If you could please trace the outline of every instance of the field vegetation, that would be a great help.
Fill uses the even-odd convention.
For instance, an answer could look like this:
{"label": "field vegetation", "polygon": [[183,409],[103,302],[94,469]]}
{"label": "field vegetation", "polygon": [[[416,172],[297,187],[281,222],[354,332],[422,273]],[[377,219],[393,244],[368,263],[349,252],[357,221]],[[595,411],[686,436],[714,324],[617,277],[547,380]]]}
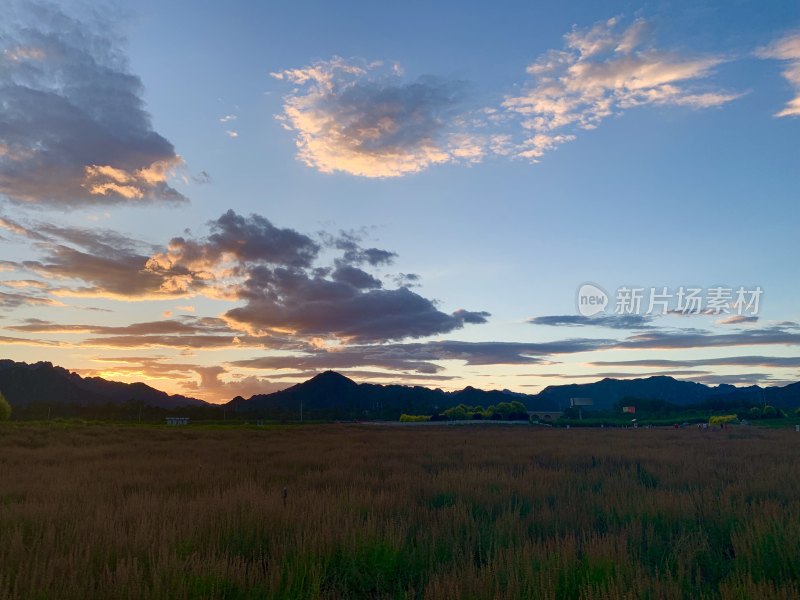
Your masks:
{"label": "field vegetation", "polygon": [[469,428],[330,425],[267,427],[168,427],[14,423],[0,426],[0,599],[170,598],[447,598],[799,598],[800,584],[800,433],[734,426],[727,430],[667,429],[570,429],[477,425]]}

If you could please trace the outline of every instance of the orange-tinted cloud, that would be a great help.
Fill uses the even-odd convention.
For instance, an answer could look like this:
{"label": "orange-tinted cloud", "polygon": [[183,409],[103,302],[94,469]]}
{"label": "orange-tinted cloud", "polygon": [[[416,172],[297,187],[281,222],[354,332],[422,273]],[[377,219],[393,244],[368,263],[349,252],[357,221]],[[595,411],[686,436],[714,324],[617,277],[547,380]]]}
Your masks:
{"label": "orange-tinted cloud", "polygon": [[279,118],[286,128],[297,134],[298,159],[324,173],[342,172],[365,177],[397,177],[421,171],[433,165],[451,162],[479,162],[486,153],[482,138],[469,132],[461,105],[464,91],[463,83],[430,76],[404,83],[397,65],[388,68],[381,63],[348,62],[338,56],[328,61],[319,61],[305,68],[284,70],[272,76],[296,85],[295,90],[285,97],[283,112]]}

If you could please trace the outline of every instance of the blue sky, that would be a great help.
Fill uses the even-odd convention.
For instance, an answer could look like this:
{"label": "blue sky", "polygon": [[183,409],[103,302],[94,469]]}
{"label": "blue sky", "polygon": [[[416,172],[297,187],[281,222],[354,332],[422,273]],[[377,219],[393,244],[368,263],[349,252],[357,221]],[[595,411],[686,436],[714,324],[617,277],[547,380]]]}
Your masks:
{"label": "blue sky", "polygon": [[[2,31],[0,72],[0,176],[2,340],[11,359],[52,361],[68,368],[217,400],[283,387],[323,368],[336,368],[358,379],[460,388],[467,384],[532,392],[555,383],[668,372],[697,381],[778,384],[796,380],[800,371],[796,225],[800,176],[800,8],[795,2],[511,3],[404,3],[402,7],[370,3],[253,3],[139,2],[89,9],[80,4],[18,5]],[[634,327],[614,312],[616,290],[621,287],[763,289],[758,314],[668,315],[643,315]],[[608,320],[579,318],[576,293],[588,281],[609,293]]]}

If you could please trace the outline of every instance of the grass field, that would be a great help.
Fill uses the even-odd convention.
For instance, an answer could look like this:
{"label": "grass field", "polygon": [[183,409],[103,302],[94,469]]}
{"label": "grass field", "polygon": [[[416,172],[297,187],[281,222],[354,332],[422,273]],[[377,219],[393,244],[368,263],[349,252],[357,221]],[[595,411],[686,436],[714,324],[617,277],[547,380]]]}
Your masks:
{"label": "grass field", "polygon": [[16,425],[0,428],[0,598],[434,598],[800,598],[800,433],[740,427],[725,431],[672,430],[552,429],[529,427],[386,427],[349,425],[223,429],[92,426],[57,427]]}

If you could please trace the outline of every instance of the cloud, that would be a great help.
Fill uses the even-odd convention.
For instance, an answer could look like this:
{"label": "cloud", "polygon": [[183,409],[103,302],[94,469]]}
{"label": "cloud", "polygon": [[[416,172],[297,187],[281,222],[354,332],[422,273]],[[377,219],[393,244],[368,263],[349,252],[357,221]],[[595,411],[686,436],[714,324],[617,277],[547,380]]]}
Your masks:
{"label": "cloud", "polygon": [[[0,291],[0,305],[5,309],[11,309],[23,306],[64,306],[64,304],[54,299],[39,295],[19,292],[8,293]],[[0,282],[0,285],[5,285],[9,282]]]}
{"label": "cloud", "polygon": [[318,233],[326,246],[343,252],[342,256],[338,259],[340,264],[357,265],[367,264],[374,267],[391,265],[396,257],[396,253],[372,247],[366,248],[361,247],[361,235],[357,232],[340,231],[336,236],[323,231]]}
{"label": "cloud", "polygon": [[120,326],[113,326],[82,324],[77,325],[57,323],[34,318],[25,319],[21,325],[8,325],[4,329],[20,332],[51,333],[87,333],[107,335],[112,334],[139,335],[162,335],[166,334],[195,335],[199,333],[208,334],[235,334],[222,319],[207,317],[201,318],[188,316],[184,316],[179,319],[169,319],[157,321],[143,322]]}
{"label": "cloud", "polygon": [[262,377],[252,376],[243,377],[231,373],[224,367],[171,362],[164,356],[147,357],[95,358],[95,362],[104,364],[100,369],[76,369],[82,376],[99,376],[112,379],[147,380],[164,379],[177,384],[181,393],[204,399],[211,402],[226,402],[236,395],[247,397],[257,393],[268,393],[287,387],[286,382],[274,382]]}
{"label": "cloud", "polygon": [[[236,362],[240,367],[272,369],[335,369],[371,366],[394,370],[434,374],[444,370],[439,361],[454,360],[461,361],[468,366],[507,365],[552,365],[554,356],[615,349],[676,349],[711,346],[718,347],[745,345],[770,345],[777,344],[800,345],[800,335],[780,328],[768,328],[761,331],[719,335],[693,331],[665,332],[650,332],[636,335],[620,340],[594,338],[576,338],[542,342],[468,342],[452,340],[365,345],[354,344],[343,348],[325,349],[293,355],[277,355]],[[745,356],[698,360],[664,360],[600,361],[588,363],[593,366],[652,367],[663,369],[691,369],[716,366],[761,366],[773,368],[792,368],[800,365],[800,358]]]}
{"label": "cloud", "polygon": [[[325,369],[342,369],[376,367],[391,371],[436,374],[444,370],[441,361],[460,361],[467,366],[508,365],[551,365],[554,356],[615,349],[677,349],[712,346],[717,347],[745,345],[800,344],[800,335],[772,327],[752,335],[748,332],[719,335],[701,331],[653,332],[631,336],[622,340],[579,338],[542,342],[467,342],[454,340],[374,344],[354,344],[341,347],[310,349],[299,353],[279,354],[236,361],[232,364],[243,368],[273,370],[313,371]],[[800,358],[746,356],[696,360],[649,359],[621,361],[596,361],[588,364],[597,367],[638,367],[664,369],[655,373],[606,373],[602,376],[647,376],[655,374],[688,375],[701,375],[697,368],[719,366],[762,366],[772,368],[792,368],[800,366]]]}
{"label": "cloud", "polygon": [[238,360],[231,363],[238,367],[262,370],[285,370],[313,372],[330,369],[339,370],[371,366],[398,372],[408,371],[424,374],[435,374],[442,370],[440,366],[423,359],[417,358],[406,352],[393,348],[376,345],[371,347],[344,348],[336,350],[321,350],[311,353],[274,355]]}
{"label": "cloud", "polygon": [[615,329],[652,329],[652,318],[644,315],[628,314],[623,315],[611,314],[602,314],[591,317],[576,315],[561,315],[543,316],[531,318],[526,322],[537,325],[560,326],[588,326],[605,327]]}
{"label": "cloud", "polygon": [[759,385],[782,382],[776,380],[772,374],[762,373],[742,373],[738,374],[712,374],[700,375],[692,377],[691,381],[711,386],[722,385]]}
{"label": "cloud", "polygon": [[26,270],[51,281],[50,293],[59,296],[112,298],[122,300],[140,300],[172,298],[198,293],[205,283],[183,267],[152,269],[149,265],[155,253],[163,251],[163,247],[151,245],[111,230],[59,226],[50,223],[34,222],[24,224],[0,218],[0,225],[8,229],[13,228],[16,234],[31,239],[42,255],[37,259],[8,264],[14,270]]}
{"label": "cloud", "polygon": [[614,361],[598,361],[589,363],[590,365],[604,367],[610,366],[633,367],[678,368],[686,368],[720,366],[757,366],[773,368],[795,368],[800,367],[800,357],[750,356],[736,356],[732,357],[726,357],[699,359],[672,360],[668,359],[649,359]]}
{"label": "cloud", "polygon": [[800,116],[800,30],[784,36],[768,46],[758,49],[756,53],[760,58],[784,61],[785,65],[782,75],[793,88],[794,96],[783,109],[774,114],[778,117]]}
{"label": "cloud", "polygon": [[[24,268],[46,278],[58,280],[62,285],[53,292],[61,296],[94,297],[134,300],[180,297],[188,293],[187,281],[192,278],[183,271],[166,271],[156,272],[146,268],[151,256],[130,247],[111,245],[104,242],[101,233],[94,237],[87,235],[85,241],[72,240],[79,248],[55,241],[45,245],[46,251],[42,260],[29,260],[22,263]],[[77,280],[86,285],[74,285]]]}
{"label": "cloud", "polygon": [[504,365],[547,365],[553,363],[546,356],[554,354],[576,353],[595,349],[610,342],[605,340],[574,339],[554,342],[534,343],[500,342],[469,342],[450,340],[439,341],[347,346],[341,348],[325,349],[297,354],[274,355],[236,361],[231,364],[241,367],[255,369],[278,369],[311,370],[361,368],[366,366],[377,367],[393,371],[402,371],[426,374],[437,374],[445,368],[437,362],[451,360],[460,361],[469,366]]}
{"label": "cloud", "polygon": [[72,344],[76,346],[115,348],[162,348],[193,349],[276,348],[287,350],[305,349],[307,345],[302,342],[279,336],[262,336],[255,338],[247,335],[240,330],[232,329],[225,320],[211,317],[197,317],[185,315],[174,319],[136,323],[120,326],[112,326],[88,324],[72,324],[60,323],[33,318],[25,319],[21,324],[4,326],[5,330],[20,333],[72,334],[89,336]]}
{"label": "cloud", "polygon": [[529,376],[536,377],[541,377],[565,379],[585,379],[600,380],[605,378],[620,379],[637,379],[658,376],[669,376],[674,377],[704,375],[710,373],[707,371],[685,369],[687,370],[674,370],[639,372],[601,372],[578,374],[548,373],[533,373]]}
{"label": "cloud", "polygon": [[645,43],[647,23],[640,18],[623,29],[619,18],[613,18],[586,29],[575,28],[565,36],[565,49],[549,51],[526,69],[533,79],[520,95],[507,97],[503,103],[506,115],[516,119],[527,133],[525,139],[515,145],[514,152],[516,156],[536,161],[547,152],[574,139],[576,131],[595,128],[606,118],[634,107],[648,105],[673,105],[703,108],[719,106],[738,98],[741,94],[716,90],[698,89],[697,82],[708,77],[724,59],[717,56],[693,57],[658,50]]}
{"label": "cloud", "polygon": [[0,34],[0,151],[0,194],[19,202],[65,206],[152,201],[178,202],[186,199],[168,184],[169,174],[182,163],[171,143],[154,131],[143,101],[143,85],[138,77],[131,74],[118,37],[108,23],[96,24],[83,23],[66,15],[53,5],[29,5],[20,19],[10,18]]}
{"label": "cloud", "polygon": [[273,77],[295,85],[295,89],[284,98],[283,113],[277,117],[288,130],[295,132],[299,160],[324,173],[342,172],[363,177],[397,177],[421,171],[433,165],[451,162],[479,162],[485,154],[480,138],[468,132],[462,107],[465,87],[462,82],[427,76],[412,82],[403,82],[398,66],[388,68],[381,63],[348,62],[335,56],[332,60],[317,62],[307,67],[272,73]]}
{"label": "cloud", "polygon": [[321,246],[308,236],[291,229],[276,227],[267,219],[259,215],[243,216],[229,210],[218,218],[209,222],[209,235],[202,239],[172,238],[166,252],[156,254],[149,263],[152,270],[168,270],[176,268],[194,272],[212,271],[231,258],[240,265],[264,263],[294,267],[309,267],[317,257]]}
{"label": "cloud", "polygon": [[761,345],[800,345],[800,333],[795,328],[780,326],[742,330],[736,333],[715,334],[700,330],[656,331],[633,335],[613,345],[614,349],[678,349],[704,347],[719,347]]}
{"label": "cloud", "polygon": [[61,346],[62,344],[58,342],[46,340],[41,340],[21,338],[5,336],[0,336],[0,345],[16,345],[39,346],[52,347],[57,346]]}
{"label": "cloud", "polygon": [[364,289],[349,282],[333,280],[294,269],[279,268],[275,269],[253,268],[239,295],[247,300],[246,306],[229,310],[226,315],[232,322],[261,331],[290,331],[295,335],[311,337],[334,337],[349,343],[385,341],[411,337],[421,337],[450,332],[469,323],[484,323],[489,315],[484,312],[458,311],[448,314],[438,310],[433,302],[403,287],[391,290],[377,289]]}
{"label": "cloud", "polygon": [[725,317],[716,321],[716,323],[722,325],[735,324],[750,323],[759,321],[759,316],[737,315],[730,315],[732,316]]}
{"label": "cloud", "polygon": [[281,381],[276,382],[269,379],[256,376],[233,378],[223,378],[229,373],[225,367],[217,366],[209,367],[195,367],[194,371],[200,376],[200,382],[185,382],[182,387],[188,393],[192,393],[210,401],[224,402],[238,396],[246,398],[256,394],[267,394],[284,389],[291,384]]}
{"label": "cloud", "polygon": [[27,280],[4,280],[0,281],[0,285],[13,288],[22,289],[27,288],[44,289],[48,289],[48,284],[37,280],[25,279]]}
{"label": "cloud", "polygon": [[550,377],[569,380],[574,379],[589,379],[597,381],[605,378],[620,379],[639,379],[657,376],[664,376],[673,377],[680,380],[700,383],[711,386],[715,386],[723,384],[732,385],[742,384],[747,385],[777,384],[784,383],[770,374],[759,373],[739,374],[714,374],[707,371],[695,370],[671,370],[665,371],[640,373],[620,372],[607,372],[588,374],[561,374],[557,373],[535,374],[536,377]]}
{"label": "cloud", "polygon": [[[49,224],[17,225],[28,237],[35,235],[44,255],[41,259],[22,262],[22,267],[45,278],[58,280],[60,286],[51,291],[58,296],[83,296],[133,300],[163,299],[199,295],[241,303],[223,315],[234,330],[260,337],[293,335],[299,339],[319,338],[349,343],[380,342],[448,333],[469,324],[486,323],[489,313],[462,309],[447,313],[439,309],[436,302],[410,290],[405,284],[389,290],[373,270],[390,265],[396,253],[373,247],[364,247],[356,234],[321,235],[319,240],[289,228],[279,228],[260,215],[241,216],[230,210],[209,223],[206,236],[174,237],[165,249],[151,246],[112,231],[62,227]],[[327,265],[321,257],[323,246],[335,253]],[[176,340],[165,334],[157,344],[176,345]]]}
{"label": "cloud", "polygon": [[433,302],[403,287],[383,290],[383,282],[362,267],[386,266],[395,257],[394,253],[376,248],[363,248],[352,234],[323,235],[323,243],[340,251],[330,267],[317,265],[322,245],[310,237],[293,230],[277,228],[264,217],[253,215],[245,217],[229,211],[210,224],[210,236],[197,239],[174,238],[166,252],[156,254],[147,265],[151,272],[186,272],[193,281],[206,285],[216,282],[223,286],[228,297],[245,301],[245,305],[229,310],[225,316],[232,323],[257,335],[280,332],[305,337],[335,338],[350,342],[381,341],[446,333],[469,324],[483,323],[489,315],[484,312],[459,310],[449,314],[440,311]]}

